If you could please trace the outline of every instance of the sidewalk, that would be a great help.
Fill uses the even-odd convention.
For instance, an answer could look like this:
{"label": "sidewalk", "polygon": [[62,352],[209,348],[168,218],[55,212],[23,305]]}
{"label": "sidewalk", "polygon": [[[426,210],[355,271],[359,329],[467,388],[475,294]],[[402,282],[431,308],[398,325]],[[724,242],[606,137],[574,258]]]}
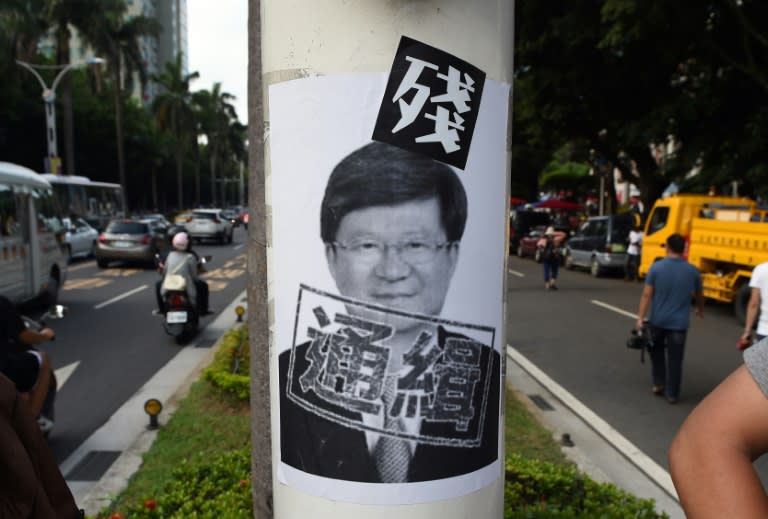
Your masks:
{"label": "sidewalk", "polygon": [[[201,372],[211,361],[219,339],[236,324],[235,305],[247,306],[244,291],[211,323],[205,328],[196,341],[185,347],[159,371],[99,429],[59,466],[78,504],[89,515],[93,515],[106,506],[124,489],[128,481],[141,465],[143,454],[149,450],[157,435],[157,430],[147,429],[148,419],[142,407],[147,398],[157,398],[163,403],[163,410],[159,417],[161,426],[168,421],[193,382],[199,379]],[[639,497],[655,499],[657,510],[666,512],[672,519],[685,519],[684,515],[677,501],[669,474],[515,350],[508,346],[506,353],[506,382],[518,394],[537,418],[558,439],[567,433],[575,445],[563,448],[565,455],[596,481],[611,482]]]}
{"label": "sidewalk", "polygon": [[593,412],[531,363],[511,346],[507,346],[506,379],[508,386],[514,388],[520,398],[544,426],[551,430],[558,441],[567,433],[574,446],[563,447],[564,454],[595,481],[609,482],[639,497],[655,499],[657,511],[664,511],[673,519],[686,519],[680,506],[671,478],[667,472]]}

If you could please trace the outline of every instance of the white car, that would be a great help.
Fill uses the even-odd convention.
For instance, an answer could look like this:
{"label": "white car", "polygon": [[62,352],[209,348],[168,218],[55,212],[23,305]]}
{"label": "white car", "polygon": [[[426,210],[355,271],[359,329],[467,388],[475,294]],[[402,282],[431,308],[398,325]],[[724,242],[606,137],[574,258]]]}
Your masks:
{"label": "white car", "polygon": [[89,257],[94,256],[99,234],[98,231],[81,218],[77,217],[71,219],[67,218],[63,219],[64,227],[66,232],[64,238],[68,262],[75,257]]}
{"label": "white car", "polygon": [[200,241],[207,239],[212,239],[217,240],[222,244],[232,242],[233,232],[233,225],[226,217],[221,214],[222,209],[197,209],[192,211],[190,218],[184,226],[188,234],[193,240]]}

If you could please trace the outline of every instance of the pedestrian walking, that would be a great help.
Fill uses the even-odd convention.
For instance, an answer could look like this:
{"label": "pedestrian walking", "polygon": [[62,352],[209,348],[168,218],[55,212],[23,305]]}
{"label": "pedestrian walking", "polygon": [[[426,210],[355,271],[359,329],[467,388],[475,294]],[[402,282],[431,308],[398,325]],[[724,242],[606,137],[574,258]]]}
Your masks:
{"label": "pedestrian walking", "polygon": [[673,234],[666,239],[666,257],[652,265],[647,274],[643,291],[640,300],[636,328],[639,332],[644,325],[645,319],[650,310],[649,326],[651,334],[652,346],[649,350],[652,363],[653,394],[664,396],[672,405],[678,401],[680,393],[685,342],[690,322],[690,302],[692,295],[696,300],[695,314],[703,318],[703,300],[701,273],[683,258],[685,239],[680,234]]}
{"label": "pedestrian walking", "polygon": [[638,269],[640,263],[642,239],[643,234],[642,231],[638,225],[634,225],[628,236],[627,256],[625,266],[625,281],[633,281],[637,279]]}
{"label": "pedestrian walking", "polygon": [[754,267],[749,283],[751,290],[750,298],[747,307],[744,329],[739,342],[740,348],[743,349],[751,345],[752,331],[757,320],[757,328],[755,331],[754,342],[757,343],[768,335],[768,262],[764,262]]}
{"label": "pedestrian walking", "polygon": [[561,248],[566,236],[564,232],[555,230],[553,226],[549,226],[545,231],[544,235],[537,243],[543,269],[545,285],[545,290],[557,290],[557,283],[556,285],[558,271],[562,256],[561,252]]}

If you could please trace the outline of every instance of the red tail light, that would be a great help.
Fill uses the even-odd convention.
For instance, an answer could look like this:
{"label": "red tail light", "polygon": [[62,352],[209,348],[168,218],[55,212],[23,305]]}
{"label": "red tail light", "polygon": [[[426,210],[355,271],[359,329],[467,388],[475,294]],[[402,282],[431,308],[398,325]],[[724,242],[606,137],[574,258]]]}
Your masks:
{"label": "red tail light", "polygon": [[106,242],[106,237],[105,239],[104,233],[100,233],[98,239],[99,242],[104,243]]}
{"label": "red tail light", "polygon": [[185,304],[185,299],[182,295],[178,294],[173,294],[170,299],[170,305],[175,306],[184,306]]}
{"label": "red tail light", "polygon": [[148,235],[144,235],[142,238],[141,243],[144,244],[149,244],[151,240],[150,236]]}
{"label": "red tail light", "polygon": [[218,224],[222,222],[218,219],[218,218],[214,218],[213,221],[213,223]]}

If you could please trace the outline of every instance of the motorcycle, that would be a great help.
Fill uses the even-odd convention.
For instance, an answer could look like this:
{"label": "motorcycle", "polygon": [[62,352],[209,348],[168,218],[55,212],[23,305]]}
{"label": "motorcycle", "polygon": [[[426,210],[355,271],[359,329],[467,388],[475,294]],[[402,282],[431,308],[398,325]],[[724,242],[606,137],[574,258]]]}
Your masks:
{"label": "motorcycle", "polygon": [[[58,386],[57,378],[53,369],[51,369],[48,390],[42,406],[38,423],[44,436],[48,438],[52,431],[55,419],[55,402]],[[59,319],[63,318],[67,309],[64,305],[54,305],[44,312],[40,318],[34,319],[26,315],[20,315],[26,327],[36,331],[39,331],[47,327],[46,319]],[[55,340],[55,335],[51,340]]]}
{"label": "motorcycle", "polygon": [[[198,333],[200,316],[197,303],[190,296],[187,289],[187,278],[173,272],[164,273],[160,288],[166,292],[161,297],[164,313],[158,314],[164,318],[164,328],[166,333],[172,336],[177,344],[184,344]],[[198,274],[205,273],[205,264],[211,261],[212,256],[200,256],[198,260]],[[162,274],[164,264],[156,254],[158,269]]]}

